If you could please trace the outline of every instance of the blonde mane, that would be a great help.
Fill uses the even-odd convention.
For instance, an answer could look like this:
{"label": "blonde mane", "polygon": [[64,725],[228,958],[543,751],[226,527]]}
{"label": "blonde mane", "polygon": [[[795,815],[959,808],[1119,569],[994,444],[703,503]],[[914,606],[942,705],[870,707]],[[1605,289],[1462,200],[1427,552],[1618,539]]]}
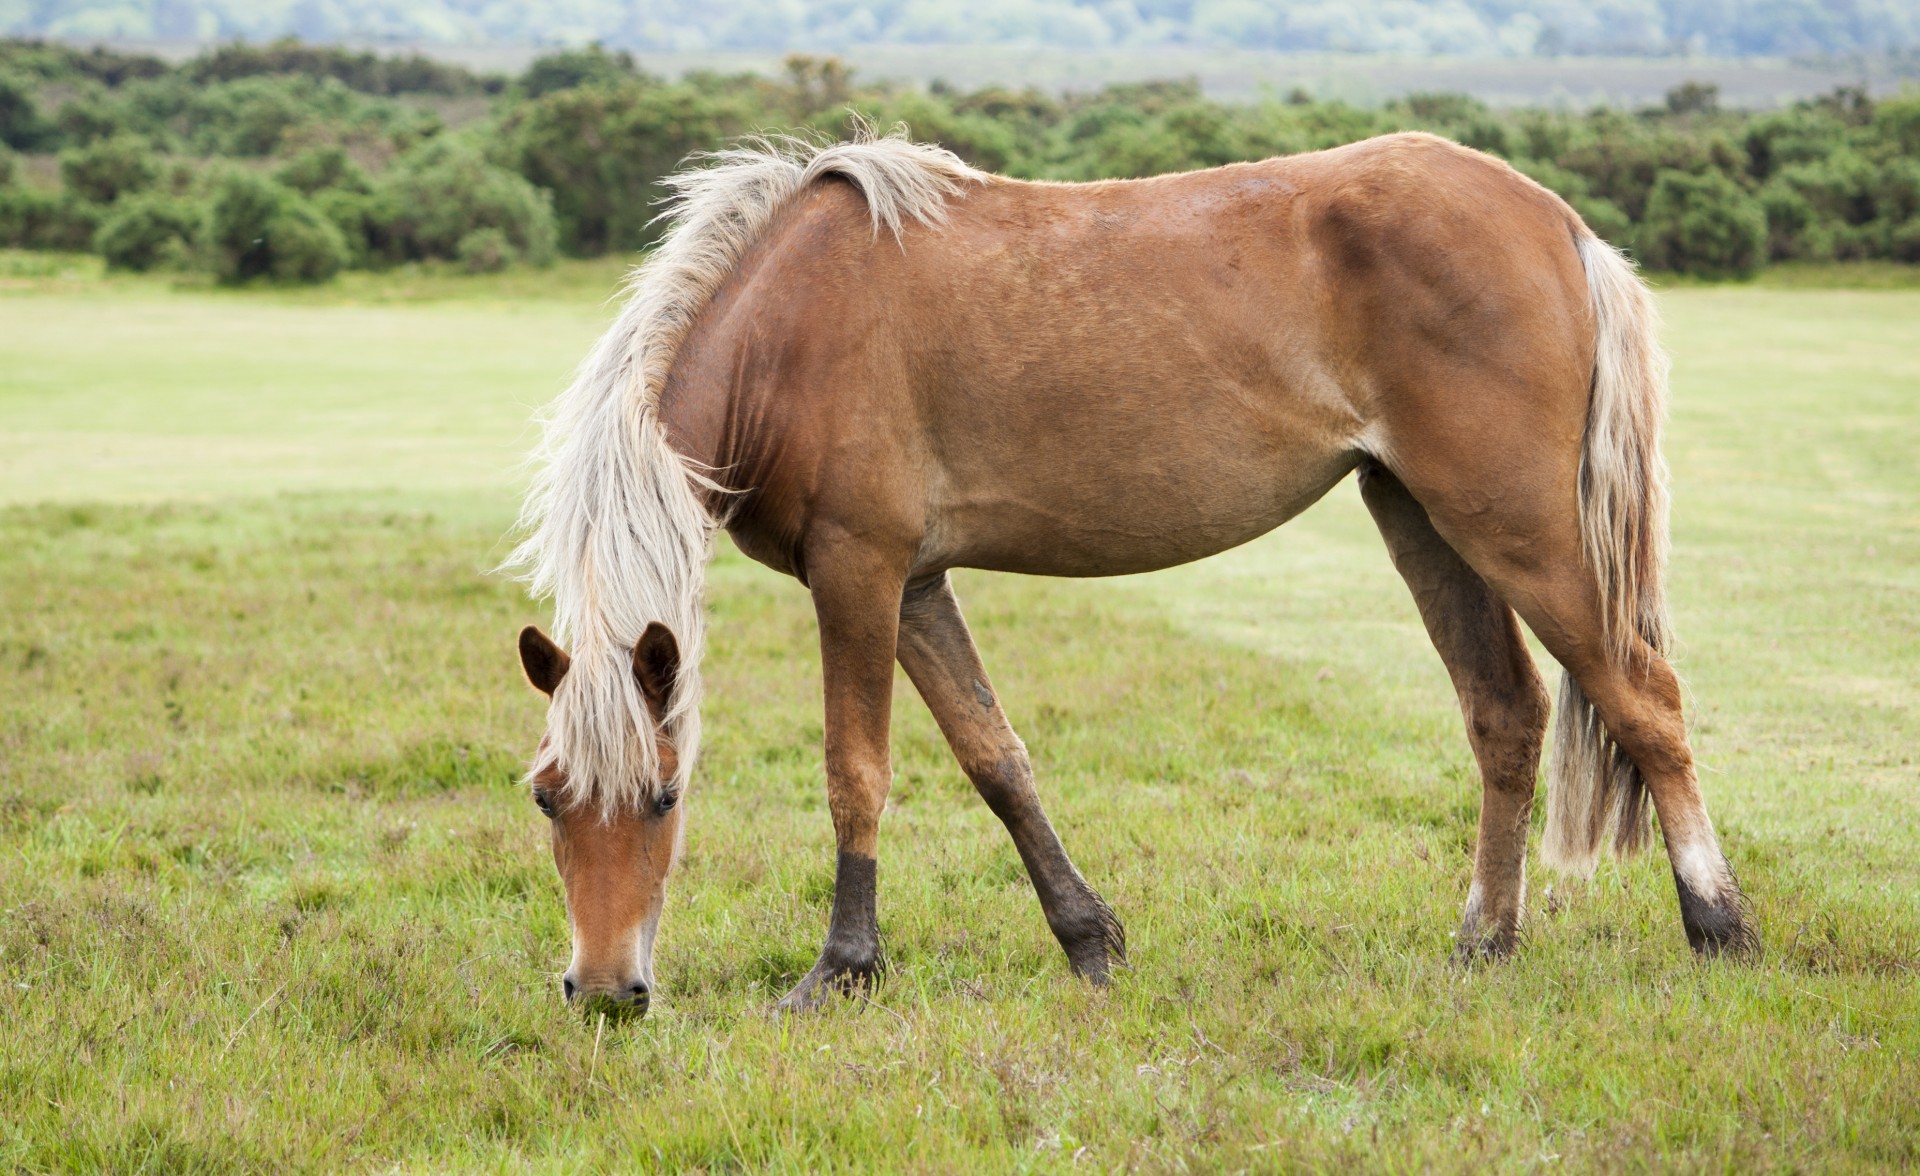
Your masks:
{"label": "blonde mane", "polygon": [[[555,639],[570,650],[572,665],[552,699],[546,741],[533,773],[557,764],[567,772],[567,802],[591,802],[606,813],[684,789],[699,750],[704,577],[715,523],[698,494],[713,482],[668,445],[656,406],[681,343],[700,311],[781,209],[815,180],[840,175],[863,192],[876,236],[884,229],[897,238],[907,220],[935,227],[945,220],[945,201],[987,178],[944,149],[910,142],[902,133],[876,138],[862,126],[853,141],[825,145],[792,138],[758,139],[706,156],[667,179],[666,233],[655,251],[631,273],[621,314],[542,418],[542,439],[532,458],[539,467],[515,528],[525,537],[503,564],[527,583],[533,596],[554,602]],[[679,641],[682,668],[663,726],[679,761],[675,778],[662,780],[654,729],[633,673],[631,650],[651,621],[666,623]]]}

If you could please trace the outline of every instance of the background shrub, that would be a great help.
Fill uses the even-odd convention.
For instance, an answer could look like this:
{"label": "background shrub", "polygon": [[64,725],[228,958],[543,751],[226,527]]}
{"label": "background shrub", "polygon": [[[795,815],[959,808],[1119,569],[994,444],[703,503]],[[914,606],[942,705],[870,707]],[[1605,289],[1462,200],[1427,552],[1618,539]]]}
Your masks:
{"label": "background shrub", "polygon": [[347,258],[347,268],[364,268],[375,258],[374,245],[378,232],[375,200],[370,194],[342,188],[324,188],[312,194],[311,201],[316,210],[334,225],[341,235]]}
{"label": "background shrub", "polygon": [[99,206],[68,193],[54,193],[19,185],[0,187],[0,245],[19,248],[76,251],[89,249],[102,217],[102,211]]}
{"label": "background shrub", "polygon": [[275,173],[275,181],[308,196],[328,188],[365,194],[372,192],[372,180],[341,146],[329,145],[307,150],[290,161]]}
{"label": "background shrub", "polygon": [[55,133],[53,126],[42,116],[32,84],[26,79],[0,70],[0,144],[23,150],[37,149]]}
{"label": "background shrub", "polygon": [[60,158],[60,171],[64,186],[79,197],[100,204],[110,204],[123,195],[151,187],[161,175],[160,162],[145,139],[127,133],[63,152]]}
{"label": "background shrub", "polygon": [[380,246],[393,260],[461,258],[461,242],[477,230],[492,229],[499,233],[513,259],[546,265],[555,253],[556,229],[550,196],[521,177],[489,163],[476,148],[457,140],[432,140],[399,159],[382,178],[376,190],[372,214]]}
{"label": "background shrub", "polygon": [[1894,259],[1911,263],[1920,263],[1920,216],[1894,229],[1889,239],[1890,253]]}
{"label": "background shrub", "polygon": [[549,93],[586,86],[615,84],[640,77],[640,72],[631,53],[624,51],[609,53],[597,41],[585,49],[551,54],[536,59],[522,76],[519,89],[527,96],[536,98]]}
{"label": "background shrub", "polygon": [[491,273],[505,269],[513,260],[514,248],[506,236],[499,228],[487,227],[471,231],[461,238],[456,249],[457,257],[469,273]]}
{"label": "background shrub", "polygon": [[1834,248],[1831,230],[1808,199],[1792,185],[1776,179],[1763,187],[1758,194],[1767,225],[1769,258],[1777,260],[1823,260],[1831,258]]}
{"label": "background shrub", "polygon": [[649,226],[665,193],[657,182],[694,151],[709,150],[752,128],[757,107],[741,95],[704,93],[691,85],[662,86],[636,82],[618,86],[563,90],[522,105],[509,118],[505,131],[519,174],[550,192],[562,249],[579,257],[637,249],[648,243],[657,231]]}
{"label": "background shrub", "polygon": [[93,237],[93,249],[105,259],[109,268],[144,271],[158,267],[184,267],[190,259],[191,246],[207,214],[204,209],[187,200],[155,191],[126,197],[113,207]]}
{"label": "background shrub", "polygon": [[1761,204],[1725,176],[1715,173],[1692,175],[1672,169],[1660,171],[1647,200],[1646,212],[1636,238],[1637,253],[1649,266],[1711,278],[1749,278],[1766,259],[1768,225]]}
{"label": "background shrub", "polygon": [[215,180],[204,226],[204,242],[211,268],[222,281],[236,284],[264,277],[287,282],[319,282],[331,277],[348,262],[349,252],[340,230],[306,199],[262,176],[232,169]]}

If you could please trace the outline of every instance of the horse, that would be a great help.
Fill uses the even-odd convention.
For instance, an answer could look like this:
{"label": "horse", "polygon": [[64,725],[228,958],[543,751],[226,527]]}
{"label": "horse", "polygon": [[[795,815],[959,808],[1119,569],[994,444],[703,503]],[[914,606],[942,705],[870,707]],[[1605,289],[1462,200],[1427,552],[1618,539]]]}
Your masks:
{"label": "horse", "polygon": [[1542,855],[1558,871],[1589,875],[1606,841],[1625,856],[1648,841],[1648,798],[1659,818],[1688,942],[1701,957],[1751,955],[1759,938],[1706,810],[1687,737],[1663,591],[1669,497],[1659,441],[1667,391],[1654,302],[1629,260],[1596,236],[1564,201],[1495,158],[1428,134],[1398,133],[1324,151],[1137,180],[1061,184],[996,177],[897,132],[836,143],[758,138],[706,157],[672,175],[664,238],[633,276],[616,320],[548,411],[510,567],[555,608],[555,637],[529,626],[518,637],[524,674],[551,702],[528,782],[550,826],[574,938],[564,993],[643,1014],[654,990],[653,948],[700,738],[703,579],[714,533],[810,590],[822,649],[825,781],[837,851],[832,908],[818,960],[777,1006],[802,1011],[870,983],[885,967],[876,911],[878,830],[889,782],[893,663],[904,668],[979,795],[1007,829],[1072,971],[1099,985],[1126,961],[1123,923],[1073,863],[1043,808],[1029,760],[975,647],[947,572],[959,567],[1074,578],[1140,573],[1207,557],[1270,532],[1352,474],[1451,679],[1483,784],[1477,844],[1455,955],[1464,962],[1509,956],[1522,935],[1529,820],[1552,706],[1519,627],[1523,620],[1562,667]]}

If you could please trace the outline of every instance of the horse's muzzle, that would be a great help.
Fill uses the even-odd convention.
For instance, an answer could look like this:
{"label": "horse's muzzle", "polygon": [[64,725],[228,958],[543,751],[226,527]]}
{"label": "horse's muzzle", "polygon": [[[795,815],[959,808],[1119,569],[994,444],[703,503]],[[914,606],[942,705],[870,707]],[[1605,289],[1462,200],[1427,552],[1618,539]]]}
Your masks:
{"label": "horse's muzzle", "polygon": [[602,1013],[617,1017],[643,1016],[650,1007],[650,986],[641,980],[605,985],[580,986],[571,976],[563,976],[563,991],[567,1001],[589,1014]]}

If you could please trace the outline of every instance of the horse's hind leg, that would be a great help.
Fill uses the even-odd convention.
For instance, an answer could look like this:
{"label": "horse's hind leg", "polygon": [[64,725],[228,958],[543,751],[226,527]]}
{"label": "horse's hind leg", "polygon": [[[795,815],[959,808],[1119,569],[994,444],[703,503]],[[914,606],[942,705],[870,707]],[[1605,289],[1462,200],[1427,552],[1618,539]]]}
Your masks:
{"label": "horse's hind leg", "polygon": [[1075,972],[1097,983],[1106,981],[1112,964],[1124,962],[1124,934],[1119,920],[1073,865],[1041,806],[1026,749],[1008,722],[993,691],[945,574],[907,590],[902,600],[898,658],[934,716],[961,765],[990,809],[1002,820],[1026,866],[1050,926]]}
{"label": "horse's hind leg", "polygon": [[1461,961],[1509,955],[1516,945],[1524,910],[1524,869],[1529,822],[1541,749],[1549,714],[1549,699],[1523,640],[1515,614],[1435,531],[1424,509],[1391,473],[1369,462],[1359,472],[1360,489],[1454,684],[1484,786],[1473,877],[1454,956]]}
{"label": "horse's hind leg", "polygon": [[[1690,944],[1699,955],[1750,954],[1759,947],[1744,898],[1721,851],[1701,793],[1687,735],[1678,676],[1664,657],[1638,637],[1623,657],[1608,639],[1599,586],[1583,557],[1577,516],[1531,500],[1500,512],[1452,510],[1444,490],[1422,497],[1435,527],[1503,600],[1509,601],[1572,678],[1654,802],[1678,890],[1682,919]],[[1593,773],[1614,771],[1601,760],[1588,763],[1566,740],[1556,740],[1555,790],[1610,797],[1589,822],[1578,822],[1566,812],[1549,812],[1549,829],[1580,824],[1579,832],[1562,832],[1561,840],[1582,843],[1562,852],[1562,868],[1589,870],[1608,822],[1608,805],[1620,806],[1614,820],[1625,827],[1615,844],[1631,851],[1645,819],[1635,801],[1637,784],[1596,782]]]}
{"label": "horse's hind leg", "polygon": [[[1755,954],[1760,946],[1745,899],[1723,855],[1702,796],[1687,736],[1679,679],[1665,658],[1638,638],[1625,660],[1614,655],[1603,639],[1591,588],[1584,575],[1519,588],[1529,623],[1578,684],[1611,739],[1624,751],[1654,801],[1677,889],[1684,927],[1691,947],[1702,956]],[[1617,843],[1632,848],[1645,819],[1629,803],[1620,819],[1630,824]],[[1571,749],[1557,738],[1556,757],[1571,756]]]}

